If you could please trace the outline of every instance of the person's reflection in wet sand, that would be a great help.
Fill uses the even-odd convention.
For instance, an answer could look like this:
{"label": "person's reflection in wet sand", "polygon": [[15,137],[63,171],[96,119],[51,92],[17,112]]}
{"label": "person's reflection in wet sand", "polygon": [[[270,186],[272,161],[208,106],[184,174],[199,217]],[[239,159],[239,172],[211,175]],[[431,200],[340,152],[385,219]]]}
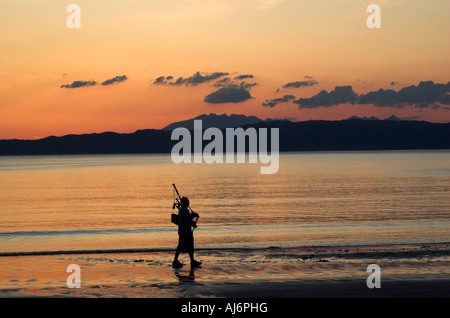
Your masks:
{"label": "person's reflection in wet sand", "polygon": [[187,282],[194,282],[195,280],[195,271],[199,269],[192,266],[189,272],[181,270],[182,269],[174,269],[175,276],[177,277],[180,283]]}

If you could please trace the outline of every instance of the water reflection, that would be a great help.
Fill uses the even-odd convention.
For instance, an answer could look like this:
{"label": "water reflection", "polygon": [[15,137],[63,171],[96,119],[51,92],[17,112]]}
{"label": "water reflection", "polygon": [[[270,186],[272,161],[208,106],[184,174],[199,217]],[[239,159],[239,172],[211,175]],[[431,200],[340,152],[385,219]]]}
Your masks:
{"label": "water reflection", "polygon": [[193,209],[202,215],[196,234],[198,246],[278,246],[356,243],[449,241],[450,212],[448,208],[448,198],[450,194],[450,151],[285,153],[280,155],[280,169],[276,175],[260,175],[259,164],[172,164],[169,155],[141,155],[4,157],[0,159],[0,252],[17,251],[131,248],[175,248],[177,239],[176,228],[170,222],[172,202],[172,184],[176,183],[182,193],[190,198]]}

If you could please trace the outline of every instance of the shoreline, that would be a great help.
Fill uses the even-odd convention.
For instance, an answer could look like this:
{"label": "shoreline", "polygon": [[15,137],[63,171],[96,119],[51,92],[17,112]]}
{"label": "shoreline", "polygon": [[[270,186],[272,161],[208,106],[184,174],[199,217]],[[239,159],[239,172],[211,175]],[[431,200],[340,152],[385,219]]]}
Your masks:
{"label": "shoreline", "polygon": [[[431,252],[438,253],[447,253],[440,247],[450,247],[450,242],[438,242],[436,243],[401,243],[383,244],[351,245],[319,245],[297,246],[290,246],[244,247],[196,247],[196,252],[229,251],[254,252],[294,250],[306,252],[309,250],[317,252],[324,250],[334,250],[338,252],[346,251],[346,253],[353,249],[357,251],[371,249],[374,253],[376,249],[380,254],[384,249],[386,253],[392,253],[399,252],[400,247],[402,252],[413,252],[421,254],[427,254]],[[172,253],[176,249],[172,247],[164,248],[134,248],[112,249],[61,250],[9,252],[0,252],[0,257],[9,257],[32,256],[70,255],[97,254],[128,254],[151,253],[159,253],[163,252]]]}
{"label": "shoreline", "polygon": [[[156,252],[152,251],[123,253],[32,255],[0,257],[2,267],[0,279],[0,298],[38,297],[53,298],[65,297],[100,298],[290,298],[396,298],[400,297],[441,298],[450,298],[450,243],[398,245],[282,248],[247,249],[198,249],[195,257],[204,263],[200,268],[190,269],[187,254],[182,254],[180,260],[187,264],[180,269],[172,269],[173,250]],[[69,274],[66,270],[69,264],[78,264],[81,269],[81,289],[68,289],[66,282]],[[378,264],[381,269],[381,288],[369,289],[366,283],[369,273],[366,268],[371,264]]]}

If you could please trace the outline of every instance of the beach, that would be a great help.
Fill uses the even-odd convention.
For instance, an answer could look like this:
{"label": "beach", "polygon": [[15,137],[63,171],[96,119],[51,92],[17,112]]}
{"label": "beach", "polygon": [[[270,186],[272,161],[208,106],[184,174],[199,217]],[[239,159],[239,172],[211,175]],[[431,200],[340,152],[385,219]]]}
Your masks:
{"label": "beach", "polygon": [[[450,243],[433,244],[366,246],[348,246],[244,249],[198,249],[195,257],[203,262],[200,268],[190,269],[188,255],[181,254],[180,260],[185,264],[180,270],[172,268],[173,253],[169,251],[125,252],[116,251],[102,254],[92,253],[45,255],[1,256],[2,272],[0,279],[0,297],[32,297],[133,298],[356,298],[417,298],[450,298]],[[80,268],[80,288],[68,288],[67,279],[71,273],[66,271],[69,264],[77,264]],[[369,288],[366,281],[371,273],[366,270],[371,263],[380,266],[380,288]]]}
{"label": "beach", "polygon": [[[280,171],[275,175],[261,177],[258,167],[249,164],[218,166],[211,165],[177,166],[165,155],[25,156],[2,159],[0,185],[0,297],[167,298],[218,298],[405,297],[450,297],[449,213],[448,208],[449,180],[448,151],[361,152],[287,153],[280,155]],[[172,182],[191,202],[192,209],[201,215],[194,233],[197,259],[203,262],[202,267],[191,270],[188,256],[184,253],[179,260],[186,265],[178,270],[171,267],[178,240],[177,227],[170,222],[174,198]],[[69,265],[78,265],[81,288],[68,288]],[[378,265],[380,288],[368,288],[369,265]]]}

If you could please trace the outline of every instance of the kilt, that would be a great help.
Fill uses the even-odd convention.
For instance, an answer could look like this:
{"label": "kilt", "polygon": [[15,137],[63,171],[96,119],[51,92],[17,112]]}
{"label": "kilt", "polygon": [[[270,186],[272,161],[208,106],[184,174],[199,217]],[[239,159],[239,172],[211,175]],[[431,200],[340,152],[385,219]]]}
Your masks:
{"label": "kilt", "polygon": [[191,234],[179,234],[179,240],[177,249],[179,252],[186,253],[193,253],[194,251],[194,240],[192,232]]}

